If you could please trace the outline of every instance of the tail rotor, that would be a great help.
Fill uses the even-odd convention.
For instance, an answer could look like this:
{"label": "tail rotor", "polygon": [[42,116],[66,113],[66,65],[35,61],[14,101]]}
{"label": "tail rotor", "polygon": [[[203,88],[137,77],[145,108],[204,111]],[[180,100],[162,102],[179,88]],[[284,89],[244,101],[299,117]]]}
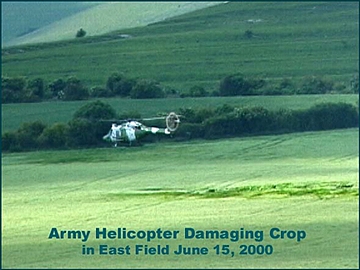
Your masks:
{"label": "tail rotor", "polygon": [[180,122],[180,118],[179,117],[176,113],[172,112],[166,117],[166,123],[167,129],[171,132],[172,132],[176,131],[179,126]]}

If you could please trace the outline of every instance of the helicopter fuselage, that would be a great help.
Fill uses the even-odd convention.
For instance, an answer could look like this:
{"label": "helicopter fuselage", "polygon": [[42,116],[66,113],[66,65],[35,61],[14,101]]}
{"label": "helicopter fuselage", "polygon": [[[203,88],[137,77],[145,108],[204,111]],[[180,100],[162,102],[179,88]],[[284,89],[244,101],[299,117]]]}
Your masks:
{"label": "helicopter fuselage", "polygon": [[129,143],[130,145],[140,139],[141,139],[149,134],[155,134],[159,133],[169,135],[171,132],[166,128],[148,127],[136,121],[129,121],[120,125],[113,124],[110,130],[107,135],[103,136],[104,140],[114,143],[115,147],[117,146],[117,143],[122,142]]}

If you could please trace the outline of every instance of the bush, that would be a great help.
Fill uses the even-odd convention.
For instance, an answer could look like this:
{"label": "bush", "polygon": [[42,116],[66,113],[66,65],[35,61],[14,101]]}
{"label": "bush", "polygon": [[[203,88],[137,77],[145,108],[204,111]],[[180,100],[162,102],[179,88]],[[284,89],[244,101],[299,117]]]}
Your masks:
{"label": "bush", "polygon": [[249,39],[251,39],[254,35],[252,31],[251,30],[247,30],[244,32],[244,36]]}
{"label": "bush", "polygon": [[18,146],[18,142],[17,137],[15,132],[4,132],[6,133],[2,134],[1,146],[3,151],[19,151],[21,150],[19,144]]}
{"label": "bush", "polygon": [[76,36],[76,38],[80,38],[85,36],[86,35],[86,31],[81,28],[77,31]]}
{"label": "bush", "polygon": [[176,132],[176,138],[186,139],[187,140],[199,138],[204,138],[204,129],[202,124],[188,123],[182,123]]}
{"label": "bush", "polygon": [[23,102],[25,94],[25,88],[27,83],[25,78],[23,77],[18,77],[12,78],[6,77],[2,77],[2,83],[1,87],[2,93],[2,103],[10,103]]}
{"label": "bush", "polygon": [[71,120],[68,125],[67,141],[69,146],[74,147],[89,146],[93,146],[98,144],[101,138],[97,138],[97,132],[94,127],[94,123],[86,119],[81,118],[78,118]]}
{"label": "bush", "polygon": [[350,104],[346,103],[323,103],[312,107],[306,111],[305,115],[305,119],[308,121],[307,125],[307,129],[312,130],[322,130],[337,129],[354,127],[358,126],[359,116],[356,107]]}
{"label": "bush", "polygon": [[165,93],[157,82],[150,80],[141,80],[136,83],[135,87],[131,90],[130,95],[131,98],[136,99],[144,99],[159,98],[163,98],[165,97]]}
{"label": "bush", "polygon": [[74,114],[74,118],[82,118],[90,121],[94,121],[102,119],[104,120],[107,119],[112,119],[116,118],[116,111],[107,103],[97,100],[99,101],[90,102],[84,105],[77,110]]}
{"label": "bush", "polygon": [[39,143],[42,147],[47,148],[62,148],[66,146],[67,137],[66,137],[68,130],[68,128],[66,124],[60,123],[56,123],[49,127],[46,127],[39,138]]}
{"label": "bush", "polygon": [[29,149],[35,149],[39,147],[38,140],[38,139],[46,127],[47,126],[43,123],[39,121],[34,121],[36,122],[22,124],[22,125],[16,133],[17,143],[22,150]]}
{"label": "bush", "polygon": [[70,100],[81,100],[86,99],[89,97],[89,93],[88,89],[84,86],[80,80],[75,77],[71,77],[66,81],[66,85],[63,91],[64,93],[64,99],[69,101]]}
{"label": "bush", "polygon": [[333,90],[334,84],[332,81],[321,78],[314,76],[310,76],[312,77],[305,77],[303,81],[301,86],[296,93],[301,94],[322,94],[329,93]]}
{"label": "bush", "polygon": [[260,94],[255,92],[255,90],[259,89],[265,86],[266,82],[262,79],[250,78],[249,79],[245,78],[243,74],[234,74],[236,75],[231,75],[224,78],[220,83],[220,87],[219,91],[221,96],[234,96],[241,95],[245,96],[250,95],[255,95]]}
{"label": "bush", "polygon": [[62,79],[58,79],[53,82],[49,84],[50,94],[51,92],[52,97],[61,98],[61,92],[63,93],[64,90],[66,86],[66,82]]}
{"label": "bush", "polygon": [[247,82],[242,74],[238,74],[234,75],[231,75],[224,78],[220,83],[220,87],[219,91],[221,96],[230,96],[243,95],[247,95],[251,94],[250,84]]}
{"label": "bush", "polygon": [[125,97],[129,96],[131,91],[136,83],[136,81],[131,79],[127,79],[123,74],[119,73],[113,73],[107,80],[106,84],[106,88],[111,94],[111,96],[115,96],[118,95],[124,97]]}

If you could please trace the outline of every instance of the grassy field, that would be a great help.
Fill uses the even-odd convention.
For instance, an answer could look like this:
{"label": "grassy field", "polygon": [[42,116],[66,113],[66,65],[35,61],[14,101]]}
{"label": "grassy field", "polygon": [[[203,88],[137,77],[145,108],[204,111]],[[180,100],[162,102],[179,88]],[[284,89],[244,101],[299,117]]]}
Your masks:
{"label": "grassy field", "polygon": [[[143,117],[151,117],[156,115],[160,112],[169,112],[173,111],[178,112],[179,108],[195,108],[218,107],[227,104],[240,107],[243,106],[262,106],[271,110],[276,110],[281,108],[296,109],[306,109],[316,104],[324,102],[343,102],[356,104],[358,100],[358,95],[303,95],[299,96],[275,96],[253,97],[217,97],[195,98],[173,98],[149,100],[137,100],[116,98],[114,99],[101,99],[108,103],[120,114],[136,111]],[[72,119],[74,112],[89,101],[61,102],[51,102],[18,104],[2,104],[2,132],[11,131],[18,129],[22,123],[40,120],[47,124],[51,124],[55,122],[61,122],[65,123]]]}
{"label": "grassy field", "polygon": [[[114,72],[122,72],[130,78],[156,79],[164,85],[183,92],[195,85],[203,86],[209,91],[216,90],[221,79],[230,74],[241,72],[248,76],[262,77],[271,81],[275,81],[285,78],[291,78],[296,82],[307,76],[325,76],[337,82],[348,84],[354,74],[358,74],[359,48],[358,2],[325,2],[321,3],[305,2],[232,2],[197,11],[147,26],[117,31],[101,36],[68,41],[11,48],[2,51],[2,76],[25,76],[29,78],[40,77],[48,81],[75,75],[89,86],[104,86],[107,78]],[[133,37],[126,39],[118,38],[122,33]],[[245,36],[246,30],[253,33],[252,39]]]}
{"label": "grassy field", "polygon": [[[302,133],[274,136],[251,137],[239,139],[177,143],[150,144],[142,147],[93,149],[6,154],[2,154],[3,197],[2,256],[2,268],[271,268],[359,268],[358,215],[358,142],[359,133],[357,129],[335,131]],[[194,247],[206,247],[210,250],[208,255],[107,255],[82,255],[82,244],[96,249],[101,244],[117,247],[129,245],[132,253],[136,244],[154,246],[168,244],[173,252],[179,244]],[[97,227],[112,230],[123,228],[138,230],[180,230],[179,239],[144,241],[146,240],[95,239],[94,232]],[[263,230],[265,236],[262,242],[246,239],[235,242],[225,239],[184,239],[183,231],[187,226],[199,230]],[[90,230],[90,239],[85,243],[78,239],[47,239],[52,227],[62,230]],[[306,231],[306,238],[299,242],[292,239],[272,239],[269,235],[269,230],[276,227],[285,230]],[[238,255],[239,244],[254,245],[272,245],[274,251],[272,255]],[[235,256],[216,255],[213,247],[217,245],[228,245]]]}

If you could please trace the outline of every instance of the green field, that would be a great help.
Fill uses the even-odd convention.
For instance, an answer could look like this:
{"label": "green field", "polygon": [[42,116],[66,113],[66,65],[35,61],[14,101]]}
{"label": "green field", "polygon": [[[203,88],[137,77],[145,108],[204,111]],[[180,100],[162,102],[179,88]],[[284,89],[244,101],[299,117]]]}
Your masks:
{"label": "green field", "polygon": [[[282,108],[293,109],[307,109],[312,106],[324,102],[344,102],[356,105],[358,101],[358,95],[299,95],[297,96],[274,96],[252,97],[217,97],[195,98],[173,98],[161,99],[139,100],[115,98],[111,99],[100,99],[109,104],[120,114],[136,111],[143,117],[151,117],[156,115],[161,112],[169,112],[173,111],[177,112],[181,108],[209,108],[219,107],[225,104],[241,107],[244,106],[262,106],[271,110],[277,110]],[[55,122],[61,122],[65,123],[72,119],[74,112],[89,101],[83,101],[65,102],[59,101],[57,102],[27,103],[23,104],[2,104],[2,132],[13,131],[19,128],[22,123],[40,120],[47,124],[51,124]]]}
{"label": "green field", "polygon": [[[3,195],[2,204],[2,268],[274,268],[359,268],[358,215],[358,148],[359,129],[334,131],[301,133],[275,136],[263,136],[238,139],[176,143],[172,142],[153,144],[132,148],[113,148],[2,154]],[[178,239],[145,241],[141,240],[131,240],[95,239],[94,232],[97,227],[112,230],[123,228],[138,230],[183,230],[187,227],[203,230],[261,230],[266,234],[261,243],[249,238],[232,243],[229,239],[184,239],[182,234]],[[96,248],[102,244],[116,247],[128,245],[133,249],[136,244],[153,246],[169,244],[172,251],[180,244],[195,247],[208,247],[209,255],[85,255],[81,254],[83,244]],[[62,230],[91,230],[91,235],[86,244],[79,239],[47,239],[52,227]],[[306,231],[306,238],[299,242],[292,239],[270,239],[269,230],[275,226],[283,230]],[[273,255],[238,255],[239,244],[254,245],[273,245]],[[213,247],[217,245],[228,245],[235,255],[216,255]]]}
{"label": "green field", "polygon": [[[307,76],[324,76],[341,83],[348,84],[352,77],[358,73],[359,51],[359,6],[357,2],[232,2],[225,4],[203,9],[144,27],[121,30],[97,37],[90,37],[79,40],[32,45],[6,49],[2,51],[2,76],[25,76],[31,79],[40,77],[48,81],[75,75],[89,86],[104,86],[107,79],[113,72],[122,72],[129,78],[155,79],[166,86],[175,88],[181,93],[196,85],[204,86],[209,92],[217,90],[219,81],[228,75],[241,72],[246,76],[261,77],[274,82],[288,77],[296,82]],[[245,31],[251,31],[254,35],[249,39],[245,35]],[[122,33],[133,37],[126,39],[118,38]]]}

